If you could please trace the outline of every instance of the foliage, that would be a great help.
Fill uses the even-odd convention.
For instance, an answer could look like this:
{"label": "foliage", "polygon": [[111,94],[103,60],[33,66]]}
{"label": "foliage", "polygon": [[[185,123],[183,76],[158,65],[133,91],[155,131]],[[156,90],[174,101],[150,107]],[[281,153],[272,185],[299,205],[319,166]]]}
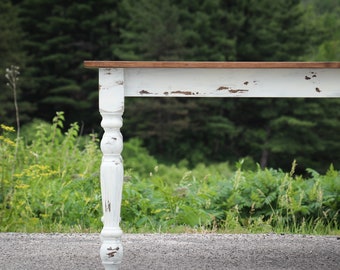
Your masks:
{"label": "foliage", "polygon": [[[14,151],[10,139],[5,132],[0,146],[2,163],[0,168],[1,176],[0,218],[1,222],[0,227],[2,231],[44,231],[55,230],[63,226],[87,228],[99,228],[101,222],[96,218],[101,210],[98,202],[100,196],[97,170],[100,162],[96,136],[84,138],[78,137],[79,127],[75,122],[64,134],[62,131],[64,119],[63,113],[57,113],[53,120],[52,125],[45,123],[34,124],[29,128],[33,130],[33,137],[24,139],[28,141],[27,145],[22,138],[20,142],[20,147],[17,159],[14,161]],[[10,170],[16,163],[15,172]]]}
{"label": "foliage", "polygon": [[183,53],[185,52],[182,29],[179,23],[179,15],[180,11],[178,6],[172,4],[170,0],[159,1],[155,0],[145,0],[137,1],[123,0],[120,6],[120,13],[128,16],[125,18],[126,26],[120,29],[120,34],[122,42],[116,46],[113,51],[115,56],[119,59],[130,60],[176,60],[183,57]]}
{"label": "foliage", "polygon": [[69,123],[76,121],[84,124],[87,131],[91,131],[90,122],[99,122],[99,114],[96,106],[97,94],[96,71],[83,69],[82,62],[86,59],[95,59],[102,60],[111,58],[111,46],[116,42],[117,22],[116,6],[118,1],[107,0],[99,2],[94,0],[83,2],[75,1],[23,0],[18,3],[20,10],[19,16],[22,22],[21,26],[25,35],[22,43],[25,50],[31,56],[23,73],[26,83],[23,98],[36,104],[37,108],[35,115],[39,115],[42,119],[47,120],[53,117],[55,111],[64,111],[68,118]]}
{"label": "foliage", "polygon": [[272,1],[268,0],[258,1],[249,0],[243,1],[243,13],[244,21],[241,26],[237,38],[237,60],[242,61],[281,61],[296,60],[300,57],[305,55],[306,49],[305,45],[311,39],[308,24],[303,21],[303,10],[300,5],[300,1],[292,0],[282,0]]}
{"label": "foliage", "polygon": [[306,14],[306,19],[308,15],[309,22],[312,26],[314,32],[318,35],[313,35],[313,38],[319,45],[313,48],[309,57],[310,60],[323,61],[340,61],[340,48],[340,6],[338,0],[326,0],[322,1],[312,0],[304,0],[305,4],[308,8],[308,14]]}
{"label": "foliage", "polygon": [[[8,80],[5,78],[6,74],[6,69],[12,66],[17,66],[24,67],[28,58],[22,46],[22,41],[23,33],[21,29],[20,22],[18,15],[19,10],[17,6],[13,5],[10,0],[3,0],[0,4],[0,81],[0,116],[2,120],[11,125],[15,124],[16,119],[12,116],[15,115],[15,108],[13,105],[13,91],[7,87]],[[19,105],[23,114],[22,120],[27,121],[28,119],[28,113],[32,111],[33,104],[18,98]],[[20,89],[17,87],[18,97],[20,97]]]}
{"label": "foliage", "polygon": [[[150,230],[155,231],[175,231],[182,226],[191,228],[191,230],[213,230],[245,232],[275,232],[312,233],[329,233],[333,230],[338,230],[340,191],[338,187],[340,183],[340,174],[331,167],[325,176],[311,170],[313,177],[308,179],[297,177],[279,170],[258,168],[254,171],[243,170],[241,161],[236,172],[229,171],[227,164],[214,165],[210,166],[199,165],[191,171],[182,172],[182,176],[175,174],[182,169],[172,166],[163,176],[158,166],[148,177],[142,178],[138,176],[132,177],[124,186],[122,209],[123,227],[138,231]],[[135,224],[135,227],[131,228],[131,224]]]}
{"label": "foliage", "polygon": [[[280,170],[255,168],[251,170],[247,169],[245,159],[238,162],[235,170],[227,163],[208,165],[202,163],[189,170],[185,160],[171,166],[158,163],[141,144],[139,140],[134,139],[126,143],[123,155],[125,162],[125,172],[122,205],[122,229],[129,232],[158,232],[207,231],[240,232],[281,232],[326,234],[339,232],[340,186],[340,173],[331,166],[325,176],[309,168],[309,178],[295,175],[296,162],[294,162],[290,174]],[[64,114],[58,111],[51,124],[38,121],[22,128],[22,137],[15,143],[15,129],[1,124],[0,147],[0,231],[98,231],[102,226],[100,220],[102,213],[100,200],[99,169],[101,158],[98,140],[95,135],[80,137],[78,124],[74,123],[64,133]],[[14,154],[18,144],[18,155]]]}
{"label": "foliage", "polygon": [[[15,123],[12,93],[4,86],[4,70],[12,65],[19,65],[22,75],[18,89],[18,102],[21,123],[28,123],[29,118],[51,119],[56,111],[65,111],[68,123],[79,122],[82,135],[98,130],[100,118],[97,107],[97,72],[82,68],[82,61],[87,59],[108,60],[185,60],[218,61],[284,61],[307,60],[330,61],[338,60],[339,36],[339,6],[337,0],[318,1],[314,0],[240,1],[202,0],[195,1],[183,0],[152,0],[130,1],[104,0],[100,2],[91,0],[85,2],[40,0],[5,0],[0,3],[0,52],[2,60],[0,64],[0,113],[2,121],[12,125]],[[223,162],[227,160],[232,163],[245,156],[249,156],[264,167],[271,167],[289,170],[290,160],[297,159],[302,170],[309,167],[325,172],[332,161],[337,169],[340,161],[339,152],[340,144],[336,135],[339,131],[339,101],[326,100],[210,99],[127,99],[123,135],[128,139],[138,137],[156,158],[169,164],[178,160],[187,159],[191,168],[199,162]]]}
{"label": "foliage", "polygon": [[[187,159],[192,167],[199,162],[222,162],[227,160],[233,163],[243,156],[250,156],[263,167],[271,167],[289,170],[291,160],[295,159],[299,161],[298,173],[306,173],[305,168],[312,167],[325,173],[331,162],[337,167],[340,163],[339,140],[335,134],[339,132],[339,100],[325,99],[211,99],[161,98],[136,99],[126,99],[125,120],[123,130],[127,138],[141,138],[152,154],[169,163],[182,159]],[[334,32],[327,31],[330,27],[319,21],[320,17],[316,11],[294,0],[286,1],[203,1],[164,1],[162,5],[157,5],[156,1],[149,1],[147,5],[135,6],[131,0],[125,0],[125,12],[129,17],[129,22],[122,30],[122,44],[117,46],[116,56],[122,60],[190,60],[221,61],[226,60],[255,61],[337,60],[321,56],[316,59],[309,55],[324,41],[333,39],[339,20],[336,12],[325,15]],[[171,25],[176,30],[170,31],[169,35],[174,34],[179,43],[178,51],[172,50],[171,58],[166,48],[161,51],[153,45],[161,46],[166,37],[153,29],[158,28],[166,29],[166,21],[162,15],[170,11],[178,15]],[[151,20],[159,22],[153,28]]]}
{"label": "foliage", "polygon": [[207,163],[228,161],[235,162],[242,157],[250,156],[263,167],[281,168],[289,171],[291,160],[297,159],[299,163],[298,173],[306,173],[305,168],[312,167],[324,173],[331,162],[338,168],[340,163],[340,145],[338,137],[340,130],[340,122],[339,112],[340,99],[235,99],[231,100],[221,99],[164,99],[140,99],[127,100],[123,131],[126,138],[139,137],[154,156],[169,163],[184,159],[189,161],[190,166],[195,166],[199,161]]}

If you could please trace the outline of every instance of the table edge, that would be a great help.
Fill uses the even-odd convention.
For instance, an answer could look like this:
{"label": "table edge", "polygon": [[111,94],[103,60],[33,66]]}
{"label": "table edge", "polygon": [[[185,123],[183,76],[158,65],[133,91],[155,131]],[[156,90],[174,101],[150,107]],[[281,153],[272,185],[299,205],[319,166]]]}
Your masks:
{"label": "table edge", "polygon": [[87,60],[83,62],[85,68],[260,68],[304,68],[340,68],[340,62],[209,62],[181,61],[97,61]]}

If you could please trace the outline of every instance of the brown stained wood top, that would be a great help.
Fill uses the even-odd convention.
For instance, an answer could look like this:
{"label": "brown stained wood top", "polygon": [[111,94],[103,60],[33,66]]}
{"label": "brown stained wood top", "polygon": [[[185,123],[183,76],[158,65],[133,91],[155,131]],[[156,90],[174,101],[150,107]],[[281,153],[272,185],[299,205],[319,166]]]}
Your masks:
{"label": "brown stained wood top", "polygon": [[281,68],[340,68],[340,62],[186,62],[164,61],[84,61],[84,66],[87,68],[258,68],[260,69]]}

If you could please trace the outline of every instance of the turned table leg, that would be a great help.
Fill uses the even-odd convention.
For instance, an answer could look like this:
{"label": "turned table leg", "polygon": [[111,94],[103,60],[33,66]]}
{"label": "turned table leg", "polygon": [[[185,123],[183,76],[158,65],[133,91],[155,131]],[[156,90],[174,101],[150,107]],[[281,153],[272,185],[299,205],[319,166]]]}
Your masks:
{"label": "turned table leg", "polygon": [[123,86],[124,76],[123,69],[113,69],[100,69],[99,74],[99,107],[102,118],[101,126],[103,127],[104,133],[101,142],[101,148],[103,155],[100,171],[100,175],[102,199],[103,217],[102,221],[104,226],[101,232],[101,245],[100,254],[102,262],[106,270],[119,269],[123,255],[123,247],[121,241],[121,237],[123,233],[119,225],[120,221],[120,215],[122,191],[124,171],[121,154],[123,147],[123,139],[120,130],[122,126],[122,116],[124,109],[124,84]]}

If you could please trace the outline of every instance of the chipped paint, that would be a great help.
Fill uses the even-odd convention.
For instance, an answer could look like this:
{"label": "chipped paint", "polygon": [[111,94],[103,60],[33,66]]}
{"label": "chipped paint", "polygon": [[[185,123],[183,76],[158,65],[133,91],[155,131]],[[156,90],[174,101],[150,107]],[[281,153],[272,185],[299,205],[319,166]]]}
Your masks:
{"label": "chipped paint", "polygon": [[114,257],[117,252],[118,252],[119,248],[119,247],[114,248],[110,247],[106,249],[111,252],[107,253],[107,254],[109,258]]}
{"label": "chipped paint", "polygon": [[146,90],[143,90],[139,91],[139,94],[143,95],[144,94],[152,94],[148,91]]}
{"label": "chipped paint", "polygon": [[320,93],[321,92],[320,88],[317,87],[315,88],[316,92]]}
{"label": "chipped paint", "polygon": [[231,93],[242,93],[247,92],[250,90],[246,89],[229,89],[228,91]]}
{"label": "chipped paint", "polygon": [[106,201],[105,202],[105,211],[107,212],[111,212],[111,204],[109,200],[108,200]]}
{"label": "chipped paint", "polygon": [[172,91],[171,94],[177,94],[190,95],[194,95],[196,94],[190,91],[183,91],[177,90],[179,91]]}
{"label": "chipped paint", "polygon": [[311,80],[312,78],[316,78],[317,77],[317,73],[315,72],[310,72],[310,75],[306,76],[308,75],[305,76],[305,80]]}
{"label": "chipped paint", "polygon": [[115,84],[120,85],[124,85],[124,81],[120,80],[119,80],[115,82],[117,83]]}
{"label": "chipped paint", "polygon": [[221,87],[217,88],[218,91],[227,90],[230,88],[225,86],[219,86]]}
{"label": "chipped paint", "polygon": [[250,82],[246,81],[245,80],[244,85],[248,85],[249,83]]}

